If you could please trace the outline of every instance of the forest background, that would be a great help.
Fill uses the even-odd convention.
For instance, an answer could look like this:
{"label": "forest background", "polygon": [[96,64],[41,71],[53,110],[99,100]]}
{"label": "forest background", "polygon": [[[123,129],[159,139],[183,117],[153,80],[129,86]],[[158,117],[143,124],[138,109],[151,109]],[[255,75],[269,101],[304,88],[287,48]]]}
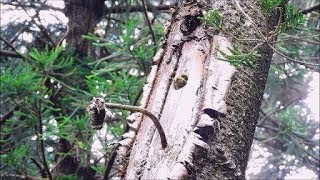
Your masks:
{"label": "forest background", "polygon": [[[99,131],[88,128],[88,116],[85,109],[93,97],[104,97],[106,101],[121,104],[139,105],[143,86],[152,64],[152,60],[158,46],[163,39],[164,26],[170,20],[175,1],[147,1],[148,12],[144,12],[142,1],[91,1],[100,4],[100,9],[75,10],[70,9],[70,1],[51,0],[43,1],[1,0],[1,64],[0,71],[1,89],[1,120],[1,148],[0,165],[1,177],[27,177],[36,179],[54,176],[58,179],[73,179],[84,176],[98,177],[103,175],[113,145],[121,136],[125,130],[125,119],[131,112],[120,110],[112,110],[114,120]],[[297,26],[280,34],[276,48],[280,53],[274,53],[262,104],[260,115],[246,175],[248,179],[281,178],[293,178],[310,179],[319,178],[319,65],[319,3],[315,0],[306,1],[300,0],[293,0],[288,2],[294,11],[300,10],[303,17]]]}

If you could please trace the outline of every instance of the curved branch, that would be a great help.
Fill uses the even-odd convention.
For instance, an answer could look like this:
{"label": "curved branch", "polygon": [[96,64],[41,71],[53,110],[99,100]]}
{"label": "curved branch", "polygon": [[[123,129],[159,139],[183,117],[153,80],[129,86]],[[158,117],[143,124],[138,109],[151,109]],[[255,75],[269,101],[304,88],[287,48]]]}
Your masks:
{"label": "curved branch", "polygon": [[157,117],[149,111],[146,109],[134,106],[129,105],[125,105],[110,103],[105,103],[105,107],[108,108],[114,108],[127,110],[131,111],[140,112],[145,115],[149,117],[153,122],[155,126],[159,133],[161,142],[162,148],[166,148],[167,144],[167,142],[165,134],[163,129]]}

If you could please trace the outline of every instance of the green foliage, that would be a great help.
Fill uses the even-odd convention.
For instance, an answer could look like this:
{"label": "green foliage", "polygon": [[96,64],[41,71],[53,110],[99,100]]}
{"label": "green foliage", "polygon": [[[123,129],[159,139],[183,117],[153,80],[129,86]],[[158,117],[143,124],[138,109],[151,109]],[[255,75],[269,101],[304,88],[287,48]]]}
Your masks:
{"label": "green foliage", "polygon": [[284,3],[284,0],[260,0],[260,3],[263,10],[268,14],[275,8],[278,7]]}
{"label": "green foliage", "polygon": [[292,30],[302,25],[306,22],[306,19],[299,9],[295,8],[291,5],[288,5],[286,1],[282,0],[260,0],[260,3],[262,8],[265,12],[266,16],[268,17],[272,11],[273,10],[278,7],[281,9],[280,13],[282,13],[284,17],[282,18],[284,19],[280,26],[282,26],[276,31],[278,32],[275,32],[279,34],[289,30]]}
{"label": "green foliage", "polygon": [[91,93],[95,96],[100,96],[105,97],[112,102],[116,102],[121,103],[128,104],[132,103],[136,95],[142,86],[144,82],[144,78],[142,78],[138,76],[129,75],[129,73],[123,70],[121,71],[111,73],[107,73],[107,77],[103,77],[100,75],[94,74],[96,75],[91,75],[86,77],[86,82],[88,86]]}
{"label": "green foliage", "polygon": [[[116,126],[114,126],[109,129],[113,135],[120,136],[124,133],[123,124],[124,123],[119,122],[114,125]],[[128,115],[127,113],[126,116]]]}
{"label": "green foliage", "polygon": [[141,27],[141,18],[127,18],[121,26],[117,28],[116,33],[117,37],[107,41],[105,38],[102,38],[92,34],[84,35],[83,37],[93,42],[92,44],[98,47],[102,48],[106,48],[110,53],[109,57],[102,58],[94,62],[90,63],[90,65],[94,65],[95,70],[92,73],[97,74],[106,73],[122,69],[126,69],[135,68],[140,69],[145,72],[149,72],[154,51],[154,50],[160,42],[160,38],[163,34],[163,29],[162,25],[158,24],[153,25],[154,32],[157,40],[156,45],[152,44],[149,28],[145,26]]}
{"label": "green foliage", "polygon": [[203,22],[206,25],[213,28],[215,30],[221,30],[222,28],[222,16],[221,16],[219,11],[214,9],[213,10],[209,10],[207,14],[206,14],[202,17],[198,17],[202,23]]}
{"label": "green foliage", "polygon": [[295,111],[293,110],[291,106],[287,108],[286,109],[286,110],[279,112],[278,116],[281,122],[282,126],[281,125],[282,129],[281,134],[296,133],[301,135],[305,135],[305,127],[298,121],[297,120],[297,115]]}
{"label": "green foliage", "polygon": [[104,174],[105,169],[102,167],[96,166],[92,166],[92,170],[93,169],[99,174]]}
{"label": "green foliage", "polygon": [[27,155],[28,147],[26,145],[22,144],[20,145],[19,145],[12,150],[5,154],[1,154],[0,157],[1,162],[10,166],[15,166],[17,164],[21,163],[26,156]]}
{"label": "green foliage", "polygon": [[47,45],[44,50],[45,51],[39,51],[38,49],[34,48],[32,50],[29,54],[36,62],[40,63],[40,64],[43,68],[47,68],[54,60],[56,60],[60,53],[62,52],[63,48],[62,46],[58,46],[57,48],[50,50],[49,49]]}
{"label": "green foliage", "polygon": [[[7,103],[8,107],[18,106],[13,113],[12,119],[7,119],[5,123],[1,128],[1,137],[0,141],[1,145],[5,150],[1,156],[1,161],[6,163],[5,173],[11,173],[18,169],[22,169],[25,174],[33,174],[38,175],[38,168],[30,162],[30,158],[37,157],[37,153],[41,151],[40,146],[32,146],[26,151],[22,151],[24,146],[18,144],[39,144],[40,139],[44,141],[45,148],[50,147],[56,150],[53,152],[45,152],[48,163],[54,162],[55,155],[66,156],[77,156],[81,163],[85,163],[91,151],[92,138],[95,131],[88,128],[88,118],[85,114],[85,107],[93,96],[107,96],[105,100],[125,104],[130,104],[137,103],[137,95],[143,85],[145,77],[145,69],[148,69],[152,55],[152,46],[146,46],[147,39],[145,37],[147,32],[141,30],[140,36],[146,39],[131,40],[124,32],[122,38],[129,42],[126,46],[120,45],[114,50],[117,51],[122,48],[122,55],[128,55],[136,65],[123,61],[127,68],[121,66],[111,68],[107,71],[101,71],[100,66],[92,66],[93,60],[88,58],[78,58],[78,62],[75,63],[72,52],[65,50],[61,47],[51,49],[47,47],[42,50],[36,49],[32,49],[26,61],[20,62],[17,66],[12,65],[3,69],[0,76],[1,84],[0,90],[3,99],[8,99]],[[118,138],[123,132],[123,122],[128,113],[127,111],[114,111],[117,115],[120,121],[108,126],[108,132]],[[56,146],[59,139],[64,139],[78,148],[81,152],[80,157],[75,151],[65,152],[60,152]],[[75,175],[55,177],[58,179],[76,179]],[[131,31],[135,26],[134,22],[129,22],[126,27]],[[103,61],[101,65],[111,66],[119,62],[114,63]],[[141,44],[130,50],[127,46],[131,43],[134,45]],[[40,121],[43,129],[43,136],[39,135]],[[96,166],[95,170],[99,172],[103,172],[100,166]],[[17,148],[10,150],[11,144],[15,144]],[[31,167],[26,169],[21,168],[27,166]],[[156,33],[161,32],[160,28]],[[25,132],[20,130],[25,128]],[[9,100],[11,97],[14,101]]]}
{"label": "green foliage", "polygon": [[256,51],[255,51],[248,53],[243,53],[241,50],[237,49],[229,49],[231,53],[232,54],[228,55],[223,52],[219,50],[219,51],[224,58],[224,59],[221,60],[225,60],[227,61],[232,65],[236,67],[240,67],[241,65],[246,66],[252,68],[254,68],[255,63],[257,59],[261,57]]}
{"label": "green foliage", "polygon": [[[90,164],[89,159],[97,160],[92,151],[92,142],[96,132],[88,128],[88,119],[85,108],[93,96],[103,96],[107,102],[126,104],[138,104],[139,93],[145,81],[145,77],[149,72],[153,55],[163,33],[163,24],[156,22],[163,22],[164,19],[158,19],[158,13],[153,13],[156,18],[152,27],[156,37],[156,44],[152,43],[150,31],[147,26],[143,25],[144,19],[140,17],[140,13],[123,14],[119,13],[113,13],[108,16],[109,20],[103,18],[103,22],[98,24],[97,29],[102,30],[106,33],[99,33],[95,30],[92,34],[82,36],[96,45],[94,51],[99,59],[93,59],[86,56],[86,52],[79,53],[60,47],[53,48],[49,46],[40,49],[41,45],[28,42],[23,47],[18,44],[24,40],[14,42],[14,46],[26,48],[30,52],[23,56],[25,60],[13,58],[1,58],[1,71],[0,78],[1,84],[0,88],[2,112],[8,112],[12,107],[16,107],[11,116],[0,126],[1,163],[0,167],[1,173],[22,174],[40,177],[41,173],[38,167],[33,163],[31,159],[43,162],[39,156],[41,149],[39,145],[42,139],[45,147],[45,155],[50,168],[54,167],[57,162],[57,155],[63,156],[67,155],[79,161],[80,166],[88,166],[99,174],[103,174],[104,168],[103,163]],[[275,102],[286,95],[281,90],[285,83],[286,89],[292,89],[293,79],[282,79],[278,76],[285,74],[301,83],[305,81],[304,75],[309,71],[294,64],[285,63],[288,67],[298,69],[290,75],[291,71],[283,69],[282,65],[272,65],[269,76],[266,90],[271,96],[268,100],[271,104],[267,109],[273,111]],[[305,125],[301,123],[301,117],[294,110],[290,109],[279,113],[276,117],[281,130],[277,137],[282,140],[292,133],[306,135]],[[287,38],[290,43],[286,42],[277,44],[277,48],[292,57],[316,57],[319,47],[292,43],[290,34],[282,34],[278,37]],[[256,61],[261,56],[255,51],[246,53],[241,50],[236,49],[231,51],[230,55],[223,54],[223,58],[235,67],[246,66],[253,68]],[[286,7],[284,11],[286,21],[276,33],[283,32],[290,33],[299,31],[288,31],[303,24],[303,19],[301,13],[291,7]],[[130,112],[119,110],[112,110],[119,120],[108,124],[106,132],[114,137],[113,141],[120,137],[124,130],[124,119]],[[209,30],[219,31],[223,29],[223,18],[218,10],[211,10],[203,17],[199,17],[202,23],[207,26]],[[283,0],[261,0],[262,6],[268,14],[277,7],[282,7]],[[54,179],[71,180],[80,178],[74,174],[68,175],[58,174]],[[73,149],[67,152],[60,152],[61,140],[67,141]],[[12,28],[3,32],[3,37],[11,40],[20,27],[14,32]],[[61,34],[61,30],[50,25],[50,36],[57,40],[56,34]],[[98,25],[108,22],[108,27],[99,28]],[[102,143],[103,148],[108,150],[106,145],[111,142],[106,141]],[[131,0],[128,5],[136,5],[135,1]],[[319,24],[316,18],[313,23],[315,27]],[[310,36],[309,40],[314,42],[314,37]],[[299,30],[300,36],[306,36]],[[40,135],[40,127],[44,133]],[[49,152],[48,148],[54,150]]]}
{"label": "green foliage", "polygon": [[75,180],[78,178],[74,175],[62,175],[60,176],[59,176],[55,179],[60,180]]}
{"label": "green foliage", "polygon": [[[11,164],[13,168],[5,168],[4,172],[8,173],[20,169],[17,167],[25,167],[19,170],[27,174],[38,174],[38,169],[30,160],[29,158],[38,157],[37,153],[41,151],[40,146],[31,146],[26,150],[25,144],[33,144],[37,143],[41,140],[45,141],[45,146],[51,145],[59,138],[71,139],[75,142],[77,132],[82,132],[87,133],[84,137],[88,138],[89,134],[85,126],[87,122],[87,118],[71,118],[64,128],[58,129],[56,121],[64,123],[62,112],[66,114],[75,114],[73,112],[76,107],[70,104],[66,105],[62,104],[58,108],[50,98],[50,97],[57,93],[59,89],[67,87],[66,83],[74,82],[73,78],[69,80],[65,78],[72,76],[75,69],[71,54],[64,51],[62,47],[58,47],[54,49],[46,47],[44,50],[34,49],[30,52],[30,56],[26,56],[26,61],[19,62],[17,65],[10,65],[2,70],[0,76],[1,84],[0,88],[1,94],[1,99],[5,101],[7,107],[17,107],[14,111],[11,119],[7,119],[1,127],[1,144],[3,156],[1,156],[1,161],[8,165]],[[72,101],[75,92],[64,89],[63,92],[65,94],[61,101]],[[40,121],[42,124],[43,134],[41,139],[39,132]],[[47,156],[47,162],[53,161],[54,156]],[[78,95],[77,99],[86,98],[83,94],[82,97]],[[77,84],[73,88],[82,84]],[[76,139],[82,141],[80,137]],[[15,146],[14,150],[9,150]],[[30,61],[31,58],[35,61]]]}
{"label": "green foliage", "polygon": [[62,71],[64,77],[72,75],[76,68],[72,66],[74,62],[73,57],[72,59],[72,54],[67,52],[63,52],[63,47],[59,46],[53,49],[49,49],[47,45],[43,51],[42,51],[37,50],[39,49],[33,48],[29,54],[32,59],[34,59],[36,63],[34,63],[34,69],[43,71],[44,75],[49,75],[47,74],[53,73],[57,71]]}
{"label": "green foliage", "polygon": [[285,19],[281,26],[281,28],[280,32],[284,32],[289,30],[297,28],[297,27],[302,25],[306,22],[306,18],[305,17],[301,12],[299,9],[295,8],[291,5],[287,5],[285,11]]}
{"label": "green foliage", "polygon": [[32,67],[28,64],[20,64],[15,67],[12,67],[12,66],[1,72],[0,79],[1,83],[0,90],[1,94],[5,94],[9,96],[18,95],[26,95],[31,93],[35,91],[39,82],[39,77],[36,72],[32,70]]}

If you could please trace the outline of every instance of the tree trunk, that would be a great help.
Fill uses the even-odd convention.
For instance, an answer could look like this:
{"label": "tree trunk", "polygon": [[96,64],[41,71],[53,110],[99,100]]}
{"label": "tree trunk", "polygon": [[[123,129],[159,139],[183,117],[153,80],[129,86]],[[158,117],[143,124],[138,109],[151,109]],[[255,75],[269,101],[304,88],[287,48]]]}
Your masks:
{"label": "tree trunk", "polygon": [[[272,54],[271,48],[267,45],[260,46],[259,51],[261,58],[257,58],[257,62],[254,68],[242,66],[237,69],[225,61],[219,60],[220,52],[229,53],[229,48],[236,47],[246,52],[250,52],[257,42],[237,41],[236,38],[243,39],[259,39],[258,33],[254,29],[251,22],[240,12],[234,1],[217,0],[204,3],[190,2],[184,2],[178,5],[176,10],[173,14],[171,24],[168,28],[163,45],[154,58],[154,62],[158,65],[153,66],[144,89],[142,106],[158,116],[165,133],[168,143],[167,148],[162,148],[159,135],[150,119],[138,113],[131,114],[128,119],[130,129],[124,136],[117,150],[117,155],[111,169],[107,169],[105,178],[118,177],[129,179],[151,179],[155,178],[162,179],[201,178],[220,179],[244,179],[246,166],[258,116]],[[223,31],[216,35],[210,35],[206,29],[197,17],[202,16],[204,10],[208,11],[210,9],[217,9],[223,17]],[[258,3],[253,0],[245,0],[240,4],[243,9],[253,20],[261,31],[267,34],[267,22]]]}
{"label": "tree trunk", "polygon": [[[65,15],[69,18],[68,26],[68,30],[66,38],[67,43],[69,48],[75,51],[77,55],[84,56],[95,57],[94,46],[90,44],[88,40],[83,39],[82,36],[91,32],[100,19],[104,12],[105,8],[104,0],[92,0],[88,1],[78,0],[65,0]],[[74,145],[66,139],[62,138],[59,141],[59,152],[66,153],[66,155],[62,156],[58,154],[55,158],[58,164],[53,174],[72,174],[76,172],[80,176],[85,179],[91,178],[96,173],[89,167],[85,166],[81,166],[79,161],[76,157],[71,155],[67,155],[67,153],[71,153],[72,151],[76,151]],[[60,96],[61,92],[56,94],[56,96],[50,98],[51,102],[54,104],[55,108],[60,109]],[[60,112],[56,112],[55,117],[60,124],[61,122]]]}
{"label": "tree trunk", "polygon": [[88,1],[80,0],[65,0],[65,15],[69,18],[68,26],[68,30],[66,40],[70,48],[77,51],[81,55],[85,55],[90,57],[94,57],[95,53],[94,52],[94,47],[90,43],[90,41],[83,39],[82,36],[91,32],[105,12],[105,3],[104,5],[105,0],[92,0]]}

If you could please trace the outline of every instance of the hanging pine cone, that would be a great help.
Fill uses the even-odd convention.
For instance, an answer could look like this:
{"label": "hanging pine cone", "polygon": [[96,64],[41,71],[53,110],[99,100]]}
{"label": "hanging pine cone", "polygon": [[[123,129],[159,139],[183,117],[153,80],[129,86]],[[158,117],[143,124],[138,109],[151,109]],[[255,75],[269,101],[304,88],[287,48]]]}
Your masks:
{"label": "hanging pine cone", "polygon": [[105,103],[104,99],[102,98],[93,98],[93,99],[90,104],[86,108],[89,114],[89,122],[92,129],[96,129],[98,130],[102,128],[105,116],[106,116]]}

